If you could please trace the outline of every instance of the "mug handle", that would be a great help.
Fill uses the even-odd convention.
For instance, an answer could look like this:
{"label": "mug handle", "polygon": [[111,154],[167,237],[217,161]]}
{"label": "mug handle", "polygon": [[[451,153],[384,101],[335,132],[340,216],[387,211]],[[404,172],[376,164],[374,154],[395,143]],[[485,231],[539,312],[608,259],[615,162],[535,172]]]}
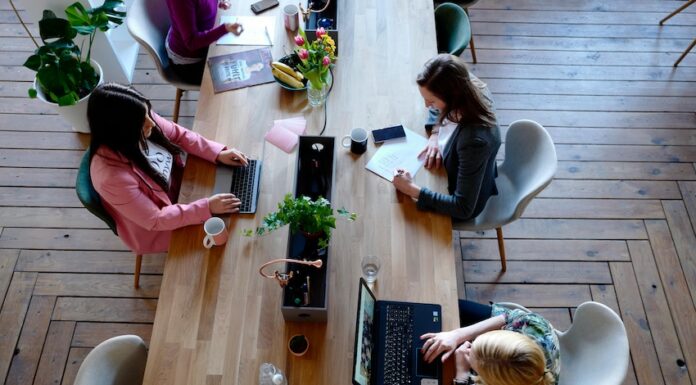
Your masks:
{"label": "mug handle", "polygon": [[207,234],[204,238],[203,242],[203,246],[208,249],[215,245],[213,238],[210,234]]}
{"label": "mug handle", "polygon": [[[348,148],[351,146],[351,136],[349,135],[347,135],[342,138],[341,143],[343,147]],[[347,139],[349,140],[347,144],[346,142],[346,138]]]}

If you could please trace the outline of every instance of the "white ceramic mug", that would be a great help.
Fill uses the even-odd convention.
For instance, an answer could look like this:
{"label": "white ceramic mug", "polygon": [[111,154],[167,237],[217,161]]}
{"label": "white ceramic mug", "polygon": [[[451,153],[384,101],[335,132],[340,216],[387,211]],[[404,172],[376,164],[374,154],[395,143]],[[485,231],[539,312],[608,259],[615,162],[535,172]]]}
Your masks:
{"label": "white ceramic mug", "polygon": [[343,147],[348,148],[355,154],[360,154],[364,153],[367,149],[368,135],[368,131],[362,128],[355,128],[351,130],[350,135],[343,136],[341,143]]}
{"label": "white ceramic mug", "polygon": [[284,23],[285,29],[292,32],[296,32],[298,30],[299,24],[298,18],[299,10],[296,5],[291,4],[287,5],[283,8],[284,19]]}
{"label": "white ceramic mug", "polygon": [[213,246],[217,246],[222,245],[226,243],[229,235],[224,221],[218,217],[210,217],[204,224],[204,230],[206,234],[203,240],[203,244],[205,248],[210,248]]}

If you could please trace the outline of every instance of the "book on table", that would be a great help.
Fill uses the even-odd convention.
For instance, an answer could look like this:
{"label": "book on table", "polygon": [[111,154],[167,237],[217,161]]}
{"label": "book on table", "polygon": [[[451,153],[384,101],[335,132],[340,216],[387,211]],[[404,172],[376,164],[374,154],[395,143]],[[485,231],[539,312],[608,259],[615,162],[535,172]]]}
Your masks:
{"label": "book on table", "polygon": [[241,52],[237,52],[208,58],[208,63],[215,93],[274,82],[274,78],[271,71],[272,54],[269,48],[261,48],[253,50]]}

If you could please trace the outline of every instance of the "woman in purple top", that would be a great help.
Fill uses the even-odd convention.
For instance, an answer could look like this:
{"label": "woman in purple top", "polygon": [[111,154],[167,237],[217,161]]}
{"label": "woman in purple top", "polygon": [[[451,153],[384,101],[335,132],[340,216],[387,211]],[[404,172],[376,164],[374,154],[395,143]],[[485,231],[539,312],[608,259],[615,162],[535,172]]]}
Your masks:
{"label": "woman in purple top", "polygon": [[227,23],[214,27],[218,8],[227,9],[229,5],[228,1],[208,0],[166,0],[171,20],[171,24],[166,41],[166,49],[174,71],[184,80],[189,83],[200,84],[205,65],[205,61],[209,45],[224,35],[229,32],[239,35],[243,30],[242,25],[237,23]]}

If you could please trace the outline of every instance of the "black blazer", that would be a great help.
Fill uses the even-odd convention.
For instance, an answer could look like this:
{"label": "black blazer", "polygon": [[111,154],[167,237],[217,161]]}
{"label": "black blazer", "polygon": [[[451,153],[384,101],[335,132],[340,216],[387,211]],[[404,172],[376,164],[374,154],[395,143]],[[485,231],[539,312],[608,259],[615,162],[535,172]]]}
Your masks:
{"label": "black blazer", "polygon": [[499,129],[497,125],[493,127],[475,126],[464,126],[460,124],[452,135],[444,150],[443,161],[448,177],[448,187],[449,195],[434,192],[424,187],[419,194],[417,208],[434,211],[450,215],[457,220],[468,220],[477,216],[483,209],[490,196],[497,195],[495,180],[497,175],[496,156],[501,143]]}

